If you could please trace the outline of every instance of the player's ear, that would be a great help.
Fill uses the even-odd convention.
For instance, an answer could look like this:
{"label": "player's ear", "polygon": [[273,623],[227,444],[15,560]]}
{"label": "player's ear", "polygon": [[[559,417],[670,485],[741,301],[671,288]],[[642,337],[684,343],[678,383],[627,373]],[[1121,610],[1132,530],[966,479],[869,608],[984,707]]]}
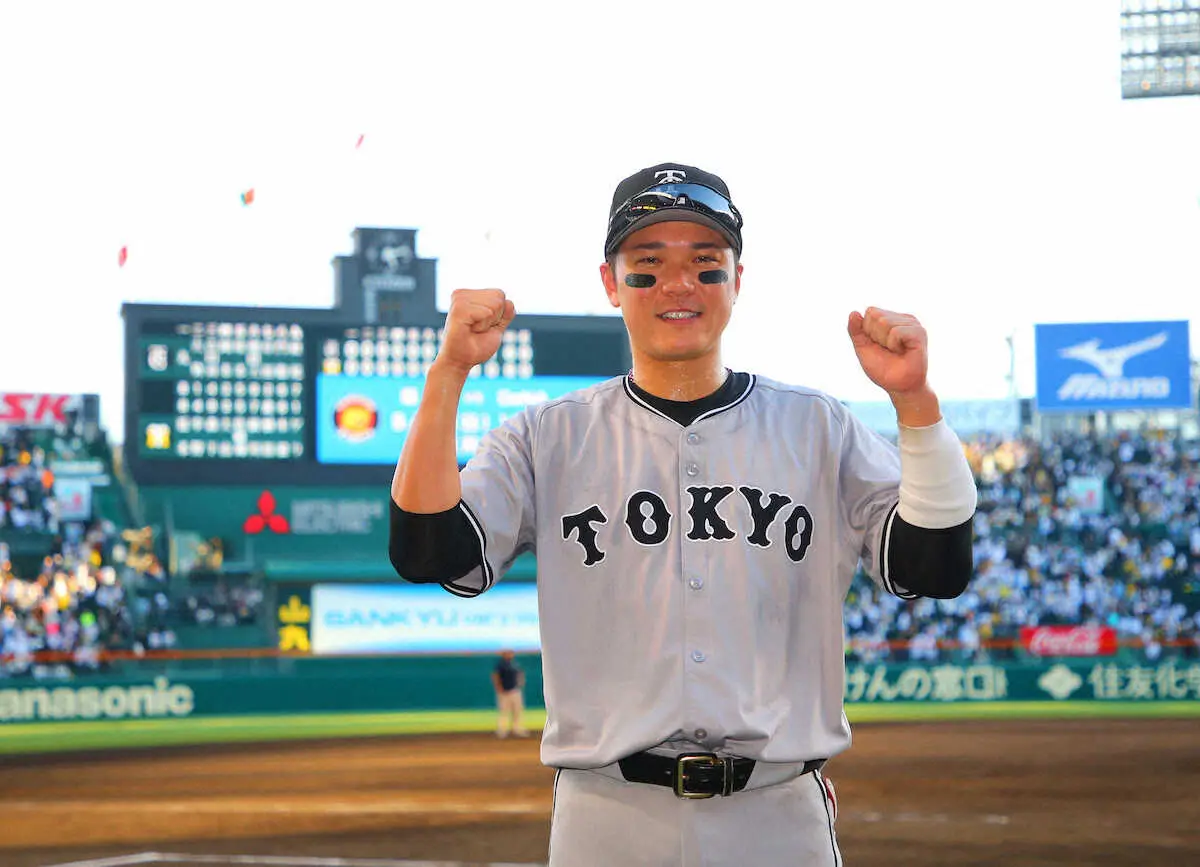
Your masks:
{"label": "player's ear", "polygon": [[733,286],[733,299],[735,303],[739,295],[743,271],[744,266],[738,261],[735,271],[735,278]]}
{"label": "player's ear", "polygon": [[617,289],[615,270],[615,264],[606,261],[600,265],[600,275],[605,288],[606,293],[612,306],[618,308],[620,307],[619,295]]}

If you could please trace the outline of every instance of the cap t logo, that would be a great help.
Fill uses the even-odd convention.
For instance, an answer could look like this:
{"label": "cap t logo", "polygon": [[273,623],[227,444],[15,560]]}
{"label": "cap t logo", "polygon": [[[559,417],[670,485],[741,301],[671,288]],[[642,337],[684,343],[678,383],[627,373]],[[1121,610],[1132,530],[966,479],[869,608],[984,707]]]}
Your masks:
{"label": "cap t logo", "polygon": [[687,174],[683,171],[677,170],[663,170],[655,172],[655,176],[656,180],[662,183],[677,183],[685,180]]}

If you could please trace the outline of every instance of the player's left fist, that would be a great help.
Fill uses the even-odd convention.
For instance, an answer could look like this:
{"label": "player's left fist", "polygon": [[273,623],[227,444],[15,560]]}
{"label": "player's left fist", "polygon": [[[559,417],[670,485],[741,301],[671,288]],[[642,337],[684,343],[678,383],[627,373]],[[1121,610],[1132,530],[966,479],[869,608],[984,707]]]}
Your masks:
{"label": "player's left fist", "polygon": [[868,306],[864,313],[851,312],[848,322],[848,331],[861,366],[868,378],[891,395],[901,395],[922,389],[926,386],[928,362],[927,333],[915,316]]}

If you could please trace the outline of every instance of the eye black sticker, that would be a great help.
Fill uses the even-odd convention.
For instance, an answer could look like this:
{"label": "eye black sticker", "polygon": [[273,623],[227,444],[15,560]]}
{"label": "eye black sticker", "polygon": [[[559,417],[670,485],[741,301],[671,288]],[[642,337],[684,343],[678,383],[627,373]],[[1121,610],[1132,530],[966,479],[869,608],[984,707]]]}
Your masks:
{"label": "eye black sticker", "polygon": [[625,283],[632,288],[649,288],[655,285],[656,279],[655,275],[631,273],[626,276]]}
{"label": "eye black sticker", "polygon": [[728,282],[730,278],[729,272],[723,269],[715,269],[702,272],[699,275],[700,282],[706,284],[718,284]]}

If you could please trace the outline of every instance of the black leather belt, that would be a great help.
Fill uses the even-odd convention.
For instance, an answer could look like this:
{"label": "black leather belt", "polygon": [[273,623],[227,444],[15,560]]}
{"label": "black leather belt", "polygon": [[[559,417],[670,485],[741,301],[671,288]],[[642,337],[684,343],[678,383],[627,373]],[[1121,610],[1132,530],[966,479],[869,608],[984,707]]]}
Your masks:
{"label": "black leather belt", "polygon": [[[618,765],[626,781],[658,785],[671,788],[678,797],[689,799],[711,798],[717,795],[727,796],[745,788],[756,764],[755,760],[707,753],[686,753],[674,756],[640,752],[619,760]],[[826,760],[805,761],[801,775],[820,769]]]}

